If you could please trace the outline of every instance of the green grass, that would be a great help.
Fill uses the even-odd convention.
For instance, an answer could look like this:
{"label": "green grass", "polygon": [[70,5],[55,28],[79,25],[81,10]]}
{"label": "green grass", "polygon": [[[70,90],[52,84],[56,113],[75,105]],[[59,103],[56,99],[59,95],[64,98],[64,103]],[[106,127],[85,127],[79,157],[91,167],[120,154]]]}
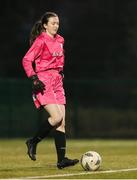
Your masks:
{"label": "green grass", "polygon": [[[39,176],[56,175],[61,174],[86,173],[82,168],[80,164],[73,167],[67,168],[59,171],[56,167],[56,154],[53,140],[49,140],[41,142],[38,147],[37,154],[37,161],[34,162],[29,159],[26,153],[25,139],[13,139],[9,140],[5,139],[0,139],[0,178],[13,178],[20,177]],[[76,158],[80,159],[81,155],[85,152],[91,150],[97,151],[101,155],[102,159],[102,164],[100,168],[97,172],[109,170],[125,169],[132,168],[137,168],[137,140],[67,140],[67,156],[71,158]],[[132,179],[137,178],[137,170],[135,171],[122,172],[106,173],[94,174],[94,172],[91,174],[79,175],[75,176],[59,177],[55,178],[62,179],[66,178],[71,179],[89,179],[93,178],[100,179]]]}

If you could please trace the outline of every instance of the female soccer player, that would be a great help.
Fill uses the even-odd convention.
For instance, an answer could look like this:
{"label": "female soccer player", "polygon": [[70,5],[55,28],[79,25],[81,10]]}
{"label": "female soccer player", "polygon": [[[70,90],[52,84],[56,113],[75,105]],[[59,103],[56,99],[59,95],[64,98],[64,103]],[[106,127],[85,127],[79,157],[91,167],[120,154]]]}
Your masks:
{"label": "female soccer player", "polygon": [[38,22],[36,22],[31,31],[30,42],[31,47],[27,52],[23,58],[22,63],[25,71],[28,77],[32,82],[32,91],[34,103],[37,108],[43,107],[49,114],[49,118],[42,124],[40,128],[34,137],[26,141],[27,148],[28,152],[27,152],[31,160],[36,160],[36,148],[38,143],[43,139],[48,136],[48,135],[53,128],[55,132],[54,136],[57,155],[57,167],[60,169],[77,164],[80,161],[77,159],[70,159],[65,156],[66,148],[65,125],[65,103],[66,103],[62,80],[63,78],[62,74],[64,63],[64,58],[63,47],[64,41],[63,37],[58,34],[57,33],[59,26],[59,19],[58,15],[53,12],[46,12],[41,18]]}

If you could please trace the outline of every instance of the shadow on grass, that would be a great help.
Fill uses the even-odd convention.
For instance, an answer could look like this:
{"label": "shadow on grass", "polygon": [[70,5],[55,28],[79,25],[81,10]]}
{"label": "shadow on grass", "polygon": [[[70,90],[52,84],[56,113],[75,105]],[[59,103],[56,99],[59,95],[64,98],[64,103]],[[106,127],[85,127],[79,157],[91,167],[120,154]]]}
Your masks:
{"label": "shadow on grass", "polygon": [[54,168],[55,170],[56,166],[55,164],[47,164],[43,167],[44,166],[39,166],[31,167],[33,166],[25,167],[21,167],[7,168],[2,168],[1,167],[0,172],[10,172],[14,171],[14,172],[19,170],[24,171],[22,170],[27,171],[33,170],[31,171],[38,170],[36,171],[49,168],[50,169]]}

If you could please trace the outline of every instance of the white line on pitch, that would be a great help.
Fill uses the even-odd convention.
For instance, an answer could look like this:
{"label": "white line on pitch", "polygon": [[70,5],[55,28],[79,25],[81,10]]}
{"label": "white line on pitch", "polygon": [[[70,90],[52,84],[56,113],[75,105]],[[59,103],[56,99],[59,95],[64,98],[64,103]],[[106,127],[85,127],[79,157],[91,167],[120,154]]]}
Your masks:
{"label": "white line on pitch", "polygon": [[39,180],[37,179],[52,178],[63,177],[76,176],[83,175],[96,174],[100,174],[111,173],[124,172],[133,171],[137,171],[137,168],[130,168],[128,169],[123,169],[113,170],[99,171],[86,172],[78,173],[63,174],[58,174],[52,175],[42,176],[28,177],[14,178],[0,179],[1,180],[24,180],[35,179]]}
{"label": "white line on pitch", "polygon": [[136,171],[137,171],[137,168],[131,168],[129,169],[125,169],[113,170],[99,171],[86,172],[78,173],[64,174],[49,175],[45,176],[30,177],[26,177],[27,180],[27,178],[30,179],[36,179],[40,178],[38,179],[43,178],[49,178],[64,177],[75,176],[82,175],[97,174],[113,173],[120,172]]}

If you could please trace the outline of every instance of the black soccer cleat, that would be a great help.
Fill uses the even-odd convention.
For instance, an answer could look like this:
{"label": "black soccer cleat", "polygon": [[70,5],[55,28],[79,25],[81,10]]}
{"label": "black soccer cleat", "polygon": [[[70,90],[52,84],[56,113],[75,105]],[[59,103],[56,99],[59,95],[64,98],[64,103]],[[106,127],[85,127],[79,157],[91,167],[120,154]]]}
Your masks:
{"label": "black soccer cleat", "polygon": [[28,154],[31,159],[31,160],[35,161],[36,159],[36,151],[37,143],[32,142],[32,139],[30,139],[26,141],[26,143],[28,150],[27,154]]}
{"label": "black soccer cleat", "polygon": [[63,168],[76,165],[79,161],[80,160],[76,159],[71,160],[73,159],[68,159],[66,156],[62,161],[57,163],[58,170],[59,169],[63,169]]}

